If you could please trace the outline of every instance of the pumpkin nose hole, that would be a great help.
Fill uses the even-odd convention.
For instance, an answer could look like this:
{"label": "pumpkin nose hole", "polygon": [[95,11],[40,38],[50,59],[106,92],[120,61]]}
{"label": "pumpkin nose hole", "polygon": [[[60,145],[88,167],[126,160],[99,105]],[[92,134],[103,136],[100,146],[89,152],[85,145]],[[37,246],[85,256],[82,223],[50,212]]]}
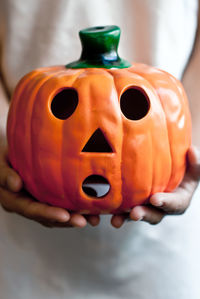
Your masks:
{"label": "pumpkin nose hole", "polygon": [[108,181],[103,177],[99,175],[89,175],[84,181],[82,185],[82,189],[86,195],[90,196],[91,197],[100,198],[104,196],[108,193],[110,189],[110,185]]}
{"label": "pumpkin nose hole", "polygon": [[101,130],[102,129],[97,129],[90,138],[84,147],[82,151],[83,152],[94,152],[107,153],[111,153],[113,152],[111,147],[105,137]]}

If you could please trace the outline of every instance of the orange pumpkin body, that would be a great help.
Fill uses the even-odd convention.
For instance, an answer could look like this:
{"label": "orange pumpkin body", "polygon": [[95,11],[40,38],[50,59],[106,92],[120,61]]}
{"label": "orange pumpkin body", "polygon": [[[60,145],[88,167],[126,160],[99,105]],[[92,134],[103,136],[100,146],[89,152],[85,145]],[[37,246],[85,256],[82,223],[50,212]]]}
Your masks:
{"label": "orange pumpkin body", "polygon": [[[95,214],[104,213],[117,213],[127,211],[134,206],[146,203],[151,195],[157,192],[174,190],[181,181],[185,172],[186,164],[186,154],[191,142],[191,123],[187,99],[181,83],[169,74],[165,72],[143,64],[134,64],[130,67],[122,69],[89,68],[75,69],[68,69],[64,66],[59,66],[37,69],[26,75],[19,83],[14,93],[10,108],[7,127],[9,150],[9,159],[14,169],[18,171],[24,182],[25,188],[39,201],[78,212]],[[122,99],[127,90],[140,90],[147,102],[148,108],[145,114],[137,119],[130,119],[123,110]],[[76,93],[77,101],[72,109],[71,115],[64,119],[57,118],[52,112],[53,99],[64,90]],[[103,197],[90,196],[84,192],[82,185],[85,179],[93,174],[103,177],[109,182],[110,188],[109,192]],[[107,151],[95,150],[83,150],[95,132],[101,132],[111,150]],[[131,105],[129,110],[134,109],[134,96]]]}

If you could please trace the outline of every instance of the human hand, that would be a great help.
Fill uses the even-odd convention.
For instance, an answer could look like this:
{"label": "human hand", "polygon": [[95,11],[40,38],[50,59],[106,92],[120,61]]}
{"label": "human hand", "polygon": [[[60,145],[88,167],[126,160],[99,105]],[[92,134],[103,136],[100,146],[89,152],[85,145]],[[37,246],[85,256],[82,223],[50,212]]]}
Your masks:
{"label": "human hand", "polygon": [[149,201],[149,204],[145,206],[137,206],[133,208],[129,214],[113,215],[111,219],[111,224],[116,228],[121,227],[125,220],[130,220],[137,221],[141,220],[147,222],[151,224],[158,224],[162,220],[164,216],[169,215],[180,215],[184,213],[187,209],[190,203],[195,190],[198,184],[200,177],[200,162],[199,153],[197,149],[192,146],[188,151],[187,157],[188,159],[188,167],[182,182],[173,192],[163,192],[152,195]]}
{"label": "human hand", "polygon": [[71,213],[64,209],[56,207],[50,206],[46,204],[35,201],[23,188],[23,184],[22,180],[18,174],[9,166],[7,159],[7,152],[5,148],[0,148],[0,203],[4,209],[8,212],[13,212],[40,223],[41,224],[48,227],[77,227],[81,228],[87,226],[87,221],[93,226],[97,226],[100,220],[99,216],[92,215],[84,216],[77,213]]}

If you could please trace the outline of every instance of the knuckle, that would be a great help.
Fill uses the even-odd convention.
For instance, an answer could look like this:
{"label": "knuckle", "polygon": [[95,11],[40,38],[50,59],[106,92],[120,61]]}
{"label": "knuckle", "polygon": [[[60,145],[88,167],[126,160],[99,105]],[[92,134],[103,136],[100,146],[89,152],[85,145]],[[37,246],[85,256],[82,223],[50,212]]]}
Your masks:
{"label": "knuckle", "polygon": [[152,225],[156,225],[160,223],[162,219],[158,219],[156,220],[151,220],[150,223]]}
{"label": "knuckle", "polygon": [[173,214],[177,215],[181,215],[184,214],[189,204],[188,200],[184,199],[175,207],[174,212]]}
{"label": "knuckle", "polygon": [[162,215],[157,216],[159,217],[153,218],[148,222],[152,225],[156,225],[160,223],[163,219],[164,218],[164,214]]}
{"label": "knuckle", "polygon": [[189,204],[188,196],[183,196],[183,197],[177,200],[175,200],[169,203],[164,206],[164,211],[169,215],[179,215],[183,214],[186,210],[188,208]]}
{"label": "knuckle", "polygon": [[35,218],[34,217],[32,210],[30,206],[30,204],[26,205],[25,205],[20,208],[19,213],[20,214],[25,217],[31,219],[31,220]]}
{"label": "knuckle", "polygon": [[53,228],[53,225],[51,223],[43,221],[36,221],[39,223],[43,226],[49,228]]}
{"label": "knuckle", "polygon": [[178,209],[177,215],[183,215],[185,212],[187,208],[186,206],[185,208],[183,208],[179,210]]}
{"label": "knuckle", "polygon": [[7,186],[7,179],[8,173],[7,168],[6,166],[2,166],[1,168],[0,175],[0,186],[6,188]]}
{"label": "knuckle", "polygon": [[168,213],[170,215],[180,215],[184,213],[185,209],[184,210],[182,206],[175,206],[174,208],[169,210]]}

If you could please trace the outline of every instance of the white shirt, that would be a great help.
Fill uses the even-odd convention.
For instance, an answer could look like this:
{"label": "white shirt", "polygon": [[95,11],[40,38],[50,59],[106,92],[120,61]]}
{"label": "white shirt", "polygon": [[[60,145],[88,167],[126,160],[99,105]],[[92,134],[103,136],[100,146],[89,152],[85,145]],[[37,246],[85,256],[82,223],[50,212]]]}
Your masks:
{"label": "white shirt", "polygon": [[[200,239],[199,235],[200,221],[199,213],[200,205],[197,191],[190,207],[183,216],[168,216],[156,227],[143,222],[127,223],[118,231],[109,225],[110,216],[102,216],[101,224],[95,228],[88,226],[83,229],[48,229],[19,216],[0,211],[0,290],[2,299],[30,299],[34,298],[47,299],[63,298],[84,299],[114,299],[118,298],[157,299],[200,299],[199,277],[200,273]],[[197,0],[82,0],[16,0],[1,0],[0,6],[1,38],[1,71],[8,88],[11,93],[20,77],[29,71],[38,67],[68,63],[79,58],[81,49],[78,34],[79,30],[86,27],[113,24],[120,26],[122,30],[119,52],[120,56],[130,61],[146,63],[167,70],[180,79],[191,53],[197,25]]]}

